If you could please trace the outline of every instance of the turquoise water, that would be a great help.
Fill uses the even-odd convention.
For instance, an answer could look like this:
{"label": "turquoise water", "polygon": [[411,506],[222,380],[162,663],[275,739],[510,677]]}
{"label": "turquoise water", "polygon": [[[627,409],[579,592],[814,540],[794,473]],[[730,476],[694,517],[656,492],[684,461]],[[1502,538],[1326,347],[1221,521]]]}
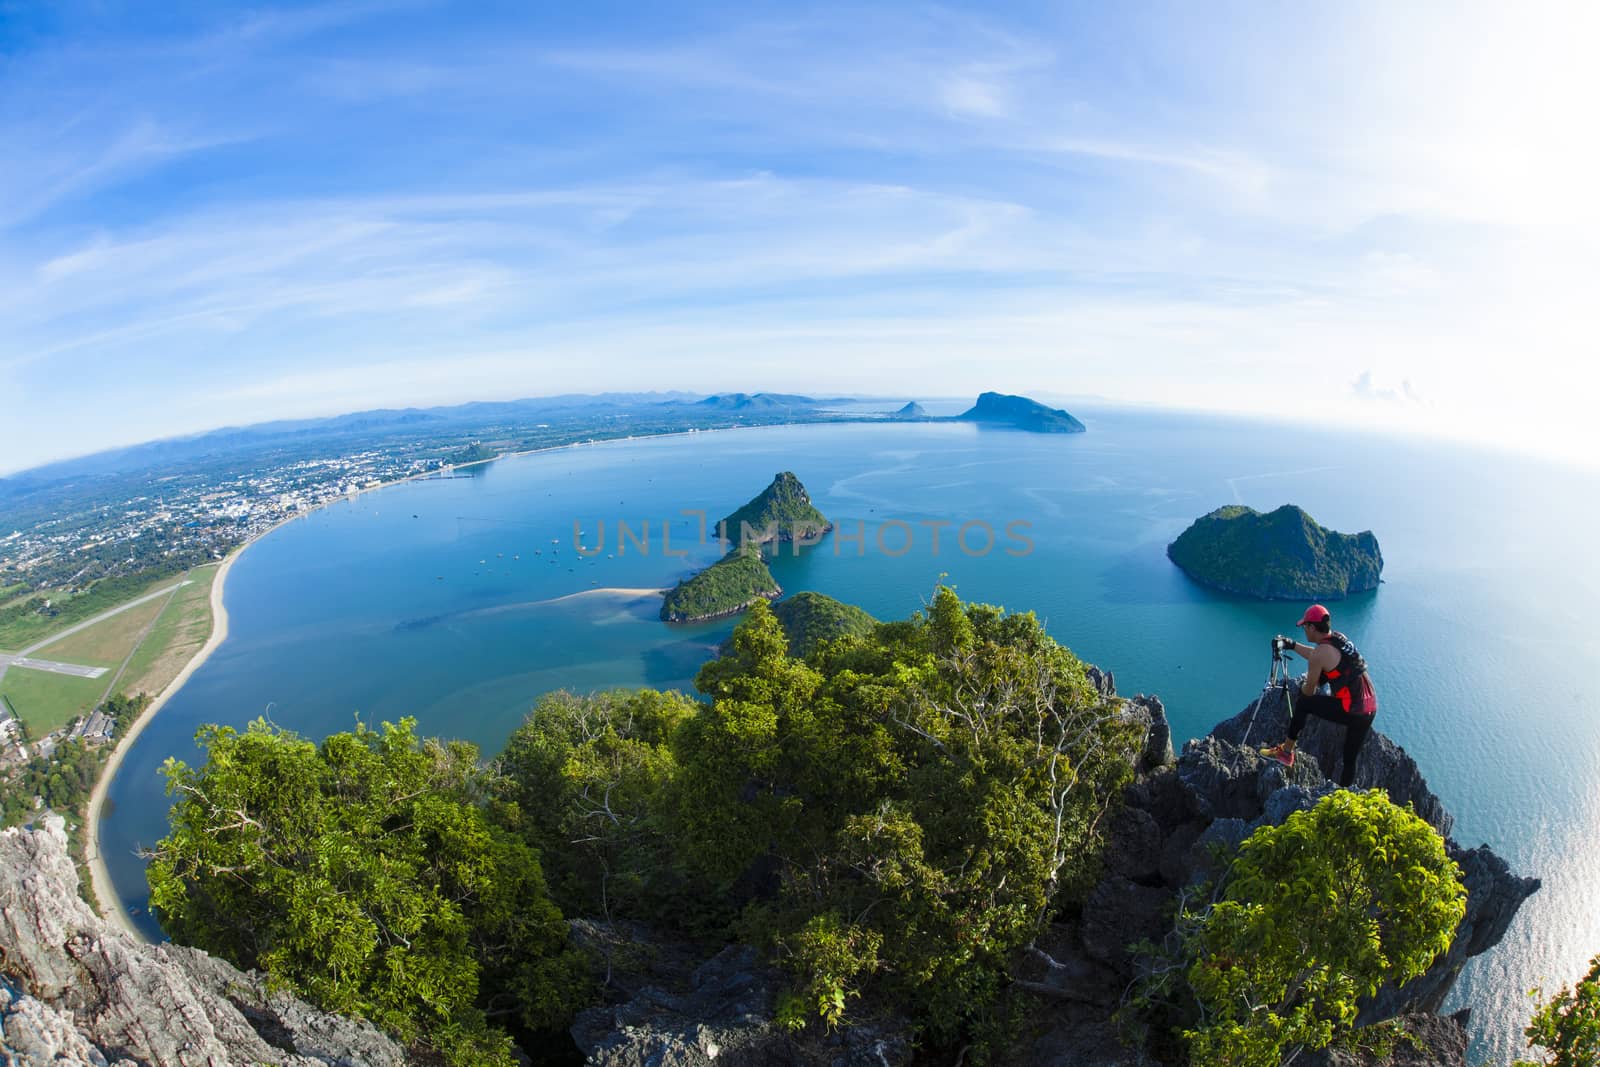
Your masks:
{"label": "turquoise water", "polygon": [[[193,732],[203,721],[242,725],[258,715],[311,736],[413,714],[422,733],[465,738],[495,752],[542,691],[623,685],[686,686],[732,623],[668,627],[655,620],[658,600],[589,590],[664,587],[719,554],[696,540],[702,508],[713,522],[763,488],[777,470],[794,469],[840,532],[772,567],[786,590],[817,589],[890,619],[917,610],[943,575],[965,597],[1033,611],[1079,656],[1116,672],[1120,692],[1161,694],[1181,740],[1252,703],[1266,674],[1269,636],[1292,628],[1301,606],[1240,601],[1195,587],[1164,558],[1164,546],[1196,516],[1232,501],[1266,509],[1292,501],[1337,530],[1374,529],[1387,559],[1382,589],[1334,606],[1335,619],[1372,662],[1383,703],[1378,726],[1409,749],[1457,818],[1456,838],[1467,846],[1488,842],[1519,870],[1545,879],[1501,946],[1471,966],[1453,1005],[1474,1008],[1479,1053],[1504,1064],[1519,1045],[1530,985],[1574,979],[1600,946],[1600,913],[1589,893],[1600,881],[1600,700],[1585,683],[1600,672],[1600,631],[1587,623],[1600,588],[1591,542],[1599,511],[1594,476],[1523,460],[1433,444],[1168,414],[1082,410],[1089,434],[1055,437],[951,425],[788,427],[700,434],[570,448],[489,464],[475,475],[405,483],[322,509],[267,536],[236,562],[225,588],[231,635],[129,750],[100,833],[114,879],[129,901],[146,897],[136,848],[162,836],[167,806],[157,768],[169,754],[194,761]],[[575,525],[598,554],[576,557]],[[617,544],[619,521],[639,539]]]}

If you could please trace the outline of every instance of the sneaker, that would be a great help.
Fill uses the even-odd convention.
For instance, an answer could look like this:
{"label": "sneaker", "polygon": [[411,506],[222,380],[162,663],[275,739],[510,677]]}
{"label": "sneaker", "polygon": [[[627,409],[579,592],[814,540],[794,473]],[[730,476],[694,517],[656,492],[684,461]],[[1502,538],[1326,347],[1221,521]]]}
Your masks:
{"label": "sneaker", "polygon": [[1285,767],[1293,767],[1295,760],[1295,751],[1283,743],[1260,750],[1260,755],[1267,758],[1274,759]]}

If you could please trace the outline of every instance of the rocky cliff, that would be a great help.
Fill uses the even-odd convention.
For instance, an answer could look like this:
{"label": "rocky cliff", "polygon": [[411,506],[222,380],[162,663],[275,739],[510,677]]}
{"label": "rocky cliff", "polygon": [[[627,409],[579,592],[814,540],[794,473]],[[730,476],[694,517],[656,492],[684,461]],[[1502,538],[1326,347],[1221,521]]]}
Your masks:
{"label": "rocky cliff", "polygon": [[119,1067],[150,1064],[191,1065],[271,1064],[298,1067],[383,1067],[411,1063],[403,1050],[368,1022],[325,1013],[282,993],[267,991],[265,979],[186,947],[141,944],[101,921],[78,896],[78,881],[60,818],[53,818],[40,830],[11,829],[0,832],[0,1062],[19,1067],[59,1063]]}

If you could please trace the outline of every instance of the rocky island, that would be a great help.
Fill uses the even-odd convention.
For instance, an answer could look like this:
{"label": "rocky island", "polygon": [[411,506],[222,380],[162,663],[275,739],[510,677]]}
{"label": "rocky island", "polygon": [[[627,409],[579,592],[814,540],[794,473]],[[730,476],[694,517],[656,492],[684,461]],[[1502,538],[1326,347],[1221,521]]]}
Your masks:
{"label": "rocky island", "polygon": [[1321,526],[1299,507],[1287,504],[1265,515],[1242,505],[1225,505],[1198,519],[1167,548],[1168,557],[1196,582],[1223,591],[1262,600],[1337,600],[1378,587],[1383,561],[1376,536],[1370,531],[1346,535]]}
{"label": "rocky island", "polygon": [[813,541],[832,529],[832,524],[812,504],[804,486],[792,472],[784,471],[777,474],[767,488],[743,506],[719,521],[717,527],[719,538],[740,547],[795,541],[803,543]]}
{"label": "rocky island", "polygon": [[1082,433],[1086,431],[1084,424],[1064,410],[1050,408],[1026,397],[985,392],[979,396],[976,404],[954,420],[1042,433]]}
{"label": "rocky island", "polygon": [[811,502],[806,489],[793,472],[783,471],[758,495],[717,523],[718,538],[733,545],[727,555],[707,569],[682,581],[665,595],[659,617],[666,622],[703,621],[740,613],[757,600],[772,600],[783,592],[761,555],[761,545],[791,542],[800,545],[813,543],[833,526]]}

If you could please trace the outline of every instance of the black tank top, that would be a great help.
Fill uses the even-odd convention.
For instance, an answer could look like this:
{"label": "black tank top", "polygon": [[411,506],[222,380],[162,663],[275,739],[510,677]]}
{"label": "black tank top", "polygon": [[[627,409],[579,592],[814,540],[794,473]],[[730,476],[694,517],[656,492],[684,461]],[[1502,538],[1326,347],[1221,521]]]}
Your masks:
{"label": "black tank top", "polygon": [[1341,632],[1334,631],[1318,642],[1331,645],[1338,650],[1340,657],[1336,667],[1324,673],[1332,692],[1346,712],[1365,715],[1375,714],[1377,707],[1376,695],[1371,683],[1363,657],[1348,637]]}

